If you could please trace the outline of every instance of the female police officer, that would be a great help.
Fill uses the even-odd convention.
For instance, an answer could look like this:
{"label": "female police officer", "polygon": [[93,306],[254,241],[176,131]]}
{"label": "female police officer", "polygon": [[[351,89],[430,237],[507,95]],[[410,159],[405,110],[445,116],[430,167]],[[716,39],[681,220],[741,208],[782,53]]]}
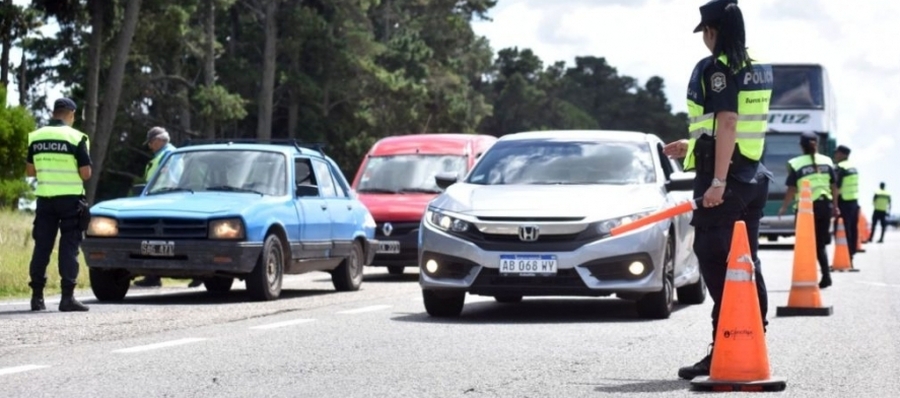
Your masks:
{"label": "female police officer", "polygon": [[840,194],[837,185],[837,174],[833,163],[829,157],[818,153],[818,136],[813,132],[805,132],[801,135],[800,144],[804,154],[793,158],[787,162],[788,176],[786,181],[787,191],[783,202],[778,214],[780,216],[784,213],[787,207],[794,199],[796,193],[804,180],[809,180],[813,207],[817,256],[822,276],[819,287],[824,288],[832,284],[826,250],[826,246],[830,243],[830,227],[832,216],[836,217],[840,215],[838,199]]}
{"label": "female police officer", "polygon": [[[693,247],[698,259],[702,275],[714,302],[712,318],[714,344],[733,230],[736,221],[742,220],[746,223],[752,257],[755,263],[755,276],[763,324],[766,325],[767,295],[757,256],[759,223],[771,175],[760,163],[767,124],[767,118],[772,86],[772,74],[770,66],[751,61],[746,48],[743,16],[735,0],[713,0],[700,7],[701,21],[693,32],[703,32],[703,41],[713,54],[700,60],[694,68],[688,87],[688,107],[690,119],[690,139],[673,142],[665,146],[665,153],[672,157],[685,157],[684,170],[695,170],[694,197],[702,197],[702,206],[694,211],[691,224],[695,227],[695,239]],[[678,377],[689,379],[709,374],[711,353],[693,365],[679,368]]]}

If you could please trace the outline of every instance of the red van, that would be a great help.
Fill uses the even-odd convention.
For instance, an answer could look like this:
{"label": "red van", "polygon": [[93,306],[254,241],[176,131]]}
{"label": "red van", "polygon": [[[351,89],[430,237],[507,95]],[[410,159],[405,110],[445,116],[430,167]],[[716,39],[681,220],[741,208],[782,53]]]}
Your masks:
{"label": "red van", "polygon": [[456,171],[461,179],[466,175],[480,155],[496,142],[498,138],[488,135],[462,134],[414,134],[383,138],[374,144],[360,166],[352,185],[360,201],[366,205],[376,222],[375,238],[380,242],[372,266],[387,266],[390,274],[402,274],[405,266],[418,266],[418,229],[428,203],[442,191],[435,183],[435,175]]}

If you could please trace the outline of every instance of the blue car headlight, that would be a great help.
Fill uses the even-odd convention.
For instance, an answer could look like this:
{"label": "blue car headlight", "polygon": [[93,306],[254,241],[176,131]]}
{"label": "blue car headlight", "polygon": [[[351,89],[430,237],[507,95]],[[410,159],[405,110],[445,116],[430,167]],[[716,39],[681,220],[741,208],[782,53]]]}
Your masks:
{"label": "blue car headlight", "polygon": [[425,212],[424,219],[428,224],[443,231],[458,232],[460,233],[465,232],[471,227],[470,223],[435,209],[430,208]]}
{"label": "blue car headlight", "polygon": [[597,228],[597,232],[602,236],[610,235],[612,229],[619,226],[627,224],[646,216],[652,213],[652,210],[648,210],[621,217],[604,220],[598,223]]}

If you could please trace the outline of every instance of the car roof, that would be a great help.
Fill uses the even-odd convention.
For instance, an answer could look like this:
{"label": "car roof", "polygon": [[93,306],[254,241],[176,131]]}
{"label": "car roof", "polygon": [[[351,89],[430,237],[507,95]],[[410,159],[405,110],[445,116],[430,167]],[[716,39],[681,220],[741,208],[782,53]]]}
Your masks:
{"label": "car roof", "polygon": [[200,151],[230,150],[247,151],[265,151],[281,153],[291,156],[296,155],[301,155],[317,157],[324,156],[317,150],[301,146],[270,144],[248,143],[224,142],[222,143],[189,145],[176,148],[173,152]]}
{"label": "car roof", "polygon": [[531,131],[515,133],[506,135],[500,138],[500,141],[535,140],[548,140],[552,139],[571,140],[602,140],[632,142],[653,142],[659,140],[655,135],[636,131],[620,130],[546,130],[544,131]]}
{"label": "car roof", "polygon": [[465,155],[471,144],[481,141],[497,141],[495,137],[489,135],[453,133],[435,133],[431,134],[414,134],[385,137],[376,142],[369,151],[369,156],[378,156],[402,154],[452,154]]}

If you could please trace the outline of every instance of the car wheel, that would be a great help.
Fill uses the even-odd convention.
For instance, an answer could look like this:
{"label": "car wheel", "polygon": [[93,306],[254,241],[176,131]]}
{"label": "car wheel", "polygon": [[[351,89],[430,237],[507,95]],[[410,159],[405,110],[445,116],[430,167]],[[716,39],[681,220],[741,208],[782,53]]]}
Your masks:
{"label": "car wheel", "polygon": [[464,306],[465,298],[465,292],[449,292],[445,291],[439,292],[431,290],[422,290],[423,295],[424,305],[428,314],[434,317],[456,317],[460,315]]}
{"label": "car wheel", "polygon": [[524,296],[518,295],[499,295],[494,297],[497,302],[504,303],[518,303],[522,301],[523,297]]}
{"label": "car wheel", "polygon": [[405,267],[401,266],[387,266],[389,274],[394,275],[401,275],[404,273]]}
{"label": "car wheel", "polygon": [[234,278],[226,277],[211,277],[203,280],[203,284],[208,292],[215,295],[223,295],[227,293],[231,290],[234,280]]}
{"label": "car wheel", "polygon": [[89,268],[89,278],[94,296],[101,302],[120,301],[126,296],[130,286],[129,272],[122,270],[110,270],[94,268]]}
{"label": "car wheel", "polygon": [[336,290],[341,291],[355,291],[360,288],[363,278],[363,250],[359,241],[355,239],[350,253],[348,257],[344,259],[340,266],[332,272],[332,281]]}
{"label": "car wheel", "polygon": [[637,301],[637,311],[642,318],[659,319],[664,319],[669,317],[674,308],[674,296],[675,292],[674,283],[675,253],[675,245],[674,234],[670,233],[667,241],[663,263],[663,287],[661,291],[647,294]]}
{"label": "car wheel", "polygon": [[281,291],[285,257],[282,243],[278,236],[274,234],[269,234],[265,239],[262,252],[255,267],[248,276],[245,283],[249,294],[254,300],[266,301],[275,299],[279,297]]}
{"label": "car wheel", "polygon": [[696,283],[684,286],[677,289],[677,295],[679,303],[689,305],[693,305],[702,304],[705,300],[707,293],[707,289],[702,274]]}

